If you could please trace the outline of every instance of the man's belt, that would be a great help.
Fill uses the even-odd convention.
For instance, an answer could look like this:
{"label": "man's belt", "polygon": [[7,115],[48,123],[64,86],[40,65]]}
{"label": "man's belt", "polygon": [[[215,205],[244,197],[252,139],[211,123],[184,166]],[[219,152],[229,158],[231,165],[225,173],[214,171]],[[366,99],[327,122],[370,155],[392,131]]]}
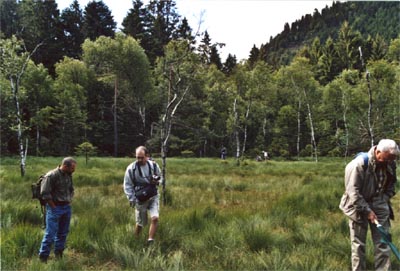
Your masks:
{"label": "man's belt", "polygon": [[54,204],[57,206],[63,206],[68,205],[71,203],[68,201],[54,201]]}

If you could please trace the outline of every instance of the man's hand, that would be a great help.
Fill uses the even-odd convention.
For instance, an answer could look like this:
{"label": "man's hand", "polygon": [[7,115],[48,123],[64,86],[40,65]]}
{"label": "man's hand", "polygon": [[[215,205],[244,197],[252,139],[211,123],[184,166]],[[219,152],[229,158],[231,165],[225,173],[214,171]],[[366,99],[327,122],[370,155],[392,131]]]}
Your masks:
{"label": "man's hand", "polygon": [[376,222],[374,221],[378,219],[376,215],[373,211],[370,211],[369,215],[368,213],[368,219],[371,223],[375,223]]}
{"label": "man's hand", "polygon": [[137,202],[133,201],[128,202],[130,203],[130,207],[134,208],[136,204],[136,203]]}
{"label": "man's hand", "polygon": [[53,200],[48,200],[47,202],[52,209],[55,209],[56,207],[56,206]]}

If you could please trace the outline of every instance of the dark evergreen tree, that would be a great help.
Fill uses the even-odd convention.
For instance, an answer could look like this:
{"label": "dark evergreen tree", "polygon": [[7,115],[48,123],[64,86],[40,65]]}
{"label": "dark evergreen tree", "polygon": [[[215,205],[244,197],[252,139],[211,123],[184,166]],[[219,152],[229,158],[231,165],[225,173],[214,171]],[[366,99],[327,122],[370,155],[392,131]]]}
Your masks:
{"label": "dark evergreen tree", "polygon": [[214,64],[219,69],[217,70],[222,70],[222,64],[221,59],[218,52],[217,46],[216,45],[211,47],[210,58],[210,64]]}
{"label": "dark evergreen tree", "polygon": [[188,40],[189,42],[193,44],[195,42],[194,37],[192,34],[192,30],[190,26],[189,25],[188,21],[185,16],[178,27],[177,32],[177,37],[180,38]]}
{"label": "dark evergreen tree", "polygon": [[18,37],[23,40],[28,51],[32,51],[38,44],[42,44],[32,57],[35,63],[41,63],[49,70],[50,74],[54,75],[54,64],[58,62],[62,57],[63,37],[62,29],[60,25],[59,11],[56,3],[54,0],[48,1],[42,1],[24,0],[19,3],[18,9],[20,26],[21,31],[19,33]]}
{"label": "dark evergreen tree", "polygon": [[388,50],[388,47],[383,37],[378,34],[377,34],[373,40],[372,42],[371,55],[371,59],[374,60],[379,60],[385,58],[386,55]]}
{"label": "dark evergreen tree", "polygon": [[10,38],[14,33],[15,35],[18,31],[18,22],[17,1],[15,0],[4,0],[0,1],[0,33],[1,31],[0,37],[3,38]]}
{"label": "dark evergreen tree", "polygon": [[248,62],[251,68],[255,66],[253,65],[258,61],[260,53],[260,51],[256,46],[255,44],[254,44],[252,49],[251,49],[249,57]]}
{"label": "dark evergreen tree", "polygon": [[148,14],[147,22],[148,22],[150,33],[150,38],[149,43],[145,45],[145,49],[149,58],[152,64],[156,58],[164,55],[164,46],[168,44],[171,40],[178,37],[177,29],[180,18],[179,14],[177,12],[176,5],[175,1],[171,0],[160,1],[158,0],[151,0],[147,8],[149,13]]}
{"label": "dark evergreen tree", "polygon": [[227,58],[224,64],[223,65],[222,71],[227,75],[231,75],[233,71],[237,64],[237,60],[235,55],[233,56],[230,54],[228,54]]}
{"label": "dark evergreen tree", "polygon": [[63,28],[64,34],[64,55],[74,58],[80,58],[82,53],[81,46],[84,40],[82,29],[83,23],[83,14],[78,1],[74,0],[72,4],[62,12],[61,17],[61,23]]}
{"label": "dark evergreen tree", "polygon": [[208,64],[210,64],[211,45],[211,39],[209,35],[207,30],[206,30],[202,38],[198,47],[198,51],[200,55],[200,57],[203,63]]}
{"label": "dark evergreen tree", "polygon": [[143,6],[143,2],[140,0],[134,0],[133,3],[133,8],[130,9],[127,15],[123,20],[122,25],[123,26],[122,30],[125,34],[130,35],[141,42],[141,45],[144,39],[148,34],[146,31],[146,10]]}
{"label": "dark evergreen tree", "polygon": [[353,30],[346,20],[342,25],[339,31],[338,35],[338,39],[335,45],[338,56],[340,61],[339,63],[341,68],[346,68],[348,69],[360,67],[359,52],[359,48],[362,44],[362,38],[360,32]]}
{"label": "dark evergreen tree", "polygon": [[110,11],[107,5],[102,1],[92,1],[85,7],[84,14],[84,18],[83,27],[84,37],[93,40],[100,36],[114,37],[115,34],[116,24]]}
{"label": "dark evergreen tree", "polygon": [[133,9],[130,9],[128,14],[124,19],[122,24],[123,28],[122,31],[140,41],[140,45],[144,48],[147,55],[151,63],[153,64],[157,57],[163,56],[164,52],[164,46],[168,44],[173,39],[181,38],[188,39],[191,41],[195,39],[191,35],[191,30],[185,18],[179,25],[180,17],[177,11],[175,1],[171,0],[162,1],[158,0],[152,0],[144,8],[142,0],[133,0]]}

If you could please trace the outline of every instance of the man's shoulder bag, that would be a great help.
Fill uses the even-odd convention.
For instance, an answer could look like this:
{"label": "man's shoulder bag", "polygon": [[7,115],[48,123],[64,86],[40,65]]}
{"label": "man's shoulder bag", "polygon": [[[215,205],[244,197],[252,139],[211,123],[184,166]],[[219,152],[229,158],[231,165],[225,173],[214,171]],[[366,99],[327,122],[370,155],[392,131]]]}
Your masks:
{"label": "man's shoulder bag", "polygon": [[[138,202],[143,202],[148,200],[158,194],[157,188],[155,184],[147,184],[141,188],[136,191],[135,192],[135,197],[140,201]],[[133,167],[133,183],[134,181],[135,172],[136,168],[138,168],[139,174],[143,178],[143,174],[139,166],[136,162]],[[147,162],[149,169],[150,174],[151,172],[155,173],[156,164],[154,162],[153,165],[153,170],[152,172],[150,164],[151,163]]]}

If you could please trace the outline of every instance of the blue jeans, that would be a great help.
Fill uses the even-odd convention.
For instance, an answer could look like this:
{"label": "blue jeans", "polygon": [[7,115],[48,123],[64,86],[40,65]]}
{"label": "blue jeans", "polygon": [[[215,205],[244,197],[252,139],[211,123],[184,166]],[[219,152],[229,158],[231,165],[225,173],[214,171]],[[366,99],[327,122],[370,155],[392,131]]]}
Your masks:
{"label": "blue jeans", "polygon": [[57,206],[53,210],[48,204],[46,207],[46,227],[44,236],[41,245],[39,252],[39,256],[48,257],[50,254],[52,244],[55,243],[55,251],[63,251],[65,247],[66,240],[69,230],[71,215],[71,205]]}

